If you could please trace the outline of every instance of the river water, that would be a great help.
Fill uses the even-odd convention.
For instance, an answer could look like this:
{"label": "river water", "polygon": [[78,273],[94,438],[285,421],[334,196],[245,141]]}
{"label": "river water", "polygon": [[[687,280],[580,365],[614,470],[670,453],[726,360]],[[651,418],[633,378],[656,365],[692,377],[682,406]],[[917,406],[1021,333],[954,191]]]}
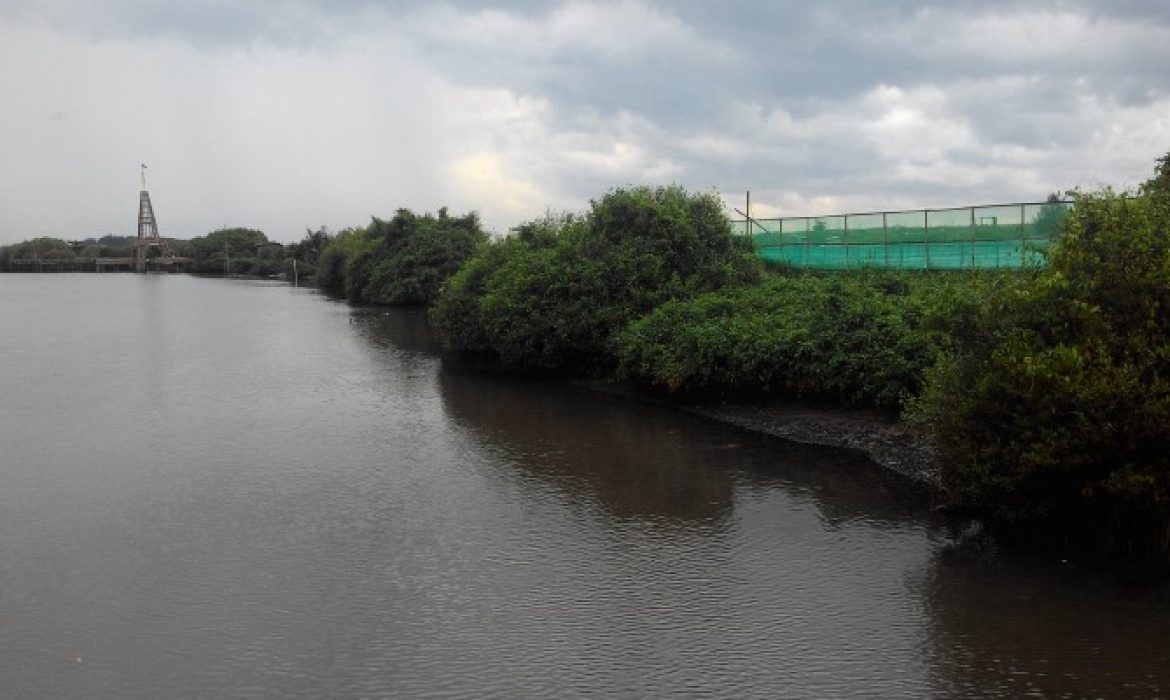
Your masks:
{"label": "river water", "polygon": [[852,454],[791,446],[661,408],[468,370],[442,358],[420,313],[353,310],[307,290],[265,283],[188,276],[0,275],[0,696],[16,698],[708,696],[717,697],[1167,697],[1170,685],[1170,588],[1129,583],[1043,558],[1022,559],[955,539],[930,513],[924,495]]}

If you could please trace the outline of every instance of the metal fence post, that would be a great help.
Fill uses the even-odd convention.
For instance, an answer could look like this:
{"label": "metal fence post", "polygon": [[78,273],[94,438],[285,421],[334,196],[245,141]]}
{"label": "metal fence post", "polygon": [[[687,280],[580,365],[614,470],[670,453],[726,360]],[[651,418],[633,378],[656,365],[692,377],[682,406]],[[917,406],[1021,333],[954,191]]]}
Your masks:
{"label": "metal fence post", "polygon": [[804,265],[807,269],[810,263],[809,258],[809,218],[803,219],[804,225],[803,239],[805,255],[803,259]]}
{"label": "metal fence post", "polygon": [[889,257],[889,248],[888,231],[887,212],[882,211],[883,242],[883,250],[885,267],[890,268]]}
{"label": "metal fence post", "polygon": [[1025,255],[1026,251],[1026,224],[1025,220],[1026,210],[1026,205],[1021,202],[1020,207],[1021,216],[1020,229],[1021,242],[1020,253],[1020,266],[1023,267],[1026,259]]}
{"label": "metal fence post", "polygon": [[849,248],[849,238],[848,219],[848,215],[843,216],[843,234],[844,256],[844,265],[845,269],[849,269],[850,265]]}
{"label": "metal fence post", "polygon": [[928,216],[929,210],[923,210],[924,218],[924,233],[925,267],[928,272],[931,268],[930,259],[929,225],[929,218]]}
{"label": "metal fence post", "polygon": [[975,208],[971,206],[970,213],[970,218],[972,250],[971,258],[972,262],[972,270],[976,269],[977,265],[977,246],[978,234],[976,224]]}

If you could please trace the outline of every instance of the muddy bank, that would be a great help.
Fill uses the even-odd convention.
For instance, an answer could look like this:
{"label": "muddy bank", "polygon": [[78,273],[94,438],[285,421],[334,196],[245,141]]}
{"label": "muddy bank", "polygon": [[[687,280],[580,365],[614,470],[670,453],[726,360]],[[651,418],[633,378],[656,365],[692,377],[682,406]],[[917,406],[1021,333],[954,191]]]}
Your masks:
{"label": "muddy bank", "polygon": [[937,486],[939,482],[938,456],[921,433],[905,423],[876,411],[817,405],[793,400],[770,399],[765,401],[694,403],[647,395],[624,386],[600,382],[589,382],[579,384],[593,391],[614,394],[669,407],[753,431],[798,443],[850,449],[862,452],[878,465],[922,484]]}
{"label": "muddy bank", "polygon": [[789,401],[770,401],[765,403],[678,404],[681,410],[794,442],[852,449],[863,452],[876,464],[916,481],[934,486],[939,484],[937,455],[923,435],[904,423],[877,413],[839,408],[812,407]]}

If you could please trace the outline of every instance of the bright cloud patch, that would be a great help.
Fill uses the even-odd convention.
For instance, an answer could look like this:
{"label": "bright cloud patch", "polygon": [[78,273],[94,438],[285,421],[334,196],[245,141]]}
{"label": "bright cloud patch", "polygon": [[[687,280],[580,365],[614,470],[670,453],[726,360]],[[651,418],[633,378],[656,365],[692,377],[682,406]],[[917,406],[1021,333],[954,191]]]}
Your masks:
{"label": "bright cloud patch", "polygon": [[498,155],[490,153],[479,153],[458,159],[450,166],[450,175],[458,192],[471,201],[477,203],[476,210],[489,213],[489,218],[495,220],[509,220],[519,223],[529,218],[549,201],[548,196],[533,183],[514,176],[506,171]]}

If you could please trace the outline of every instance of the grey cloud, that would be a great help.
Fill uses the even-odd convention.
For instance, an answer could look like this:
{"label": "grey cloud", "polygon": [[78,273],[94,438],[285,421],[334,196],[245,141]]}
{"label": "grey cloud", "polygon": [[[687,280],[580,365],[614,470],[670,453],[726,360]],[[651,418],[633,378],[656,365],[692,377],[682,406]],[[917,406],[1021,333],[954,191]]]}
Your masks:
{"label": "grey cloud", "polygon": [[[40,65],[66,82],[0,76],[0,85],[26,93],[28,106],[11,112],[30,138],[0,143],[25,154],[24,141],[55,147],[59,134],[35,131],[56,110],[68,114],[50,126],[82,148],[95,138],[83,132],[85,108],[105,116],[127,145],[139,136],[117,113],[126,96],[126,79],[113,78],[147,57],[167,52],[171,60],[139,67],[160,114],[134,121],[191,172],[218,173],[232,149],[221,143],[242,144],[261,176],[187,178],[191,188],[207,188],[201,200],[246,217],[248,205],[261,206],[272,227],[294,232],[322,222],[344,227],[399,206],[485,207],[501,229],[518,208],[498,208],[493,196],[511,188],[539,214],[545,206],[575,208],[614,185],[666,180],[735,193],[751,187],[789,206],[805,206],[823,196],[835,202],[948,204],[1039,197],[1054,189],[1101,180],[1126,185],[1148,172],[1153,157],[1170,146],[1170,21],[1167,3],[1091,0],[949,2],[756,0],[581,0],[570,2],[304,0],[300,2],[203,0],[181,3],[116,0],[101,3],[0,0],[0,33],[44,32],[72,53],[11,55],[0,46],[0,60]],[[23,162],[0,171],[12,194],[0,204],[0,238],[21,237],[20,202],[36,199],[15,174]],[[66,84],[80,76],[94,85],[79,101]],[[93,161],[114,156],[116,148],[89,145]],[[194,62],[214,67],[210,83]],[[93,71],[67,65],[68,61],[93,63]]]}

